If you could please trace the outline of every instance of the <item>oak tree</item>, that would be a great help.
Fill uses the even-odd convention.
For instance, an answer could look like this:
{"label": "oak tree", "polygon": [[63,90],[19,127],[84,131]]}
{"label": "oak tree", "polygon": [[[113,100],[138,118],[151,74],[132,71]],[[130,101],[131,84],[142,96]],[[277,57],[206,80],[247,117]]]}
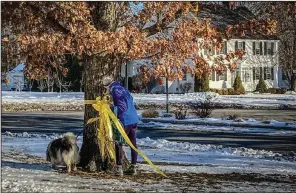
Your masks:
{"label": "oak tree", "polygon": [[[33,79],[41,79],[45,77],[49,68],[54,68],[62,73],[66,74],[68,70],[65,66],[67,55],[72,55],[78,58],[83,68],[85,99],[90,100],[102,95],[104,91],[101,81],[104,75],[117,76],[121,65],[127,62],[137,60],[146,60],[148,65],[144,65],[139,69],[143,81],[148,81],[152,76],[159,81],[159,77],[165,77],[171,80],[184,77],[184,71],[200,77],[203,73],[209,73],[214,70],[220,73],[228,68],[232,70],[236,68],[236,61],[244,55],[244,50],[237,50],[233,53],[211,57],[201,55],[199,49],[221,49],[223,38],[229,38],[233,35],[239,35],[256,31],[267,33],[273,33],[274,21],[257,20],[247,21],[228,27],[224,30],[220,30],[213,26],[210,19],[198,19],[199,4],[194,2],[82,2],[1,2],[2,30],[6,30],[2,39],[2,58],[6,58],[2,65],[7,66],[14,60],[23,60],[26,65],[26,74]],[[97,139],[97,124],[84,126],[83,141],[81,152],[81,166],[94,170],[100,170],[104,168],[104,161],[100,156],[100,150]],[[91,105],[86,105],[84,118],[85,122],[96,115]],[[210,66],[208,58],[212,61]]]}

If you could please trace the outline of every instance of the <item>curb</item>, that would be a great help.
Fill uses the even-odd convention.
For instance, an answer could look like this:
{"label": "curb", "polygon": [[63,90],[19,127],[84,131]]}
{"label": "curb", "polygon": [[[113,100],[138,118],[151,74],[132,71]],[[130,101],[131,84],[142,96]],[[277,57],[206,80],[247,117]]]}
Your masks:
{"label": "curb", "polygon": [[188,120],[184,121],[185,120],[167,120],[156,118],[143,118],[140,120],[144,123],[153,122],[167,123],[176,124],[183,124],[187,125],[191,124],[195,125],[199,125],[218,126],[227,126],[238,127],[242,127],[261,128],[277,129],[282,130],[289,130],[296,131],[296,127],[286,127],[270,125],[253,125],[245,123],[239,122],[228,123],[216,122],[197,121],[196,120],[192,121]]}

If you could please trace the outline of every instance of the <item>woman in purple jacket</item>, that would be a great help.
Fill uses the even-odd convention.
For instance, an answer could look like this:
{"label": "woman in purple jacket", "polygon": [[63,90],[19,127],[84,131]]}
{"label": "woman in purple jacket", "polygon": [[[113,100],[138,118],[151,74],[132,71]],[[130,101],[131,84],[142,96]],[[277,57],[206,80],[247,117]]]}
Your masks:
{"label": "woman in purple jacket", "polygon": [[[119,82],[115,81],[109,76],[105,76],[103,79],[103,84],[105,88],[109,91],[113,99],[114,107],[117,107],[117,117],[121,122],[124,128],[126,133],[133,145],[137,148],[136,139],[137,123],[138,125],[139,119],[134,105],[133,98],[128,90],[122,86]],[[123,156],[122,144],[119,143],[115,143],[116,159],[116,169],[115,174],[121,176],[123,175],[122,162],[122,154]],[[131,148],[131,158],[132,160],[131,165],[125,173],[127,174],[134,175],[136,174],[137,152]]]}

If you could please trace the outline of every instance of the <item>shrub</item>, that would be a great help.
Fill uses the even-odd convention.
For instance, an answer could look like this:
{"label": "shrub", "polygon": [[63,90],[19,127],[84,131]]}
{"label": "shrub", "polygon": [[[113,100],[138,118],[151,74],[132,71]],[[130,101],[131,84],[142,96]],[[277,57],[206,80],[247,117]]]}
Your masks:
{"label": "shrub", "polygon": [[228,95],[228,90],[227,89],[223,89],[222,91],[222,95]]}
{"label": "shrub", "polygon": [[192,87],[192,83],[188,82],[186,82],[180,85],[181,92],[182,91],[184,93],[188,93]]}
{"label": "shrub", "polygon": [[234,90],[235,89],[231,88],[226,89],[228,90],[228,95],[234,95],[235,93],[234,94]]}
{"label": "shrub", "polygon": [[266,92],[273,94],[277,94],[278,92],[276,88],[268,88],[268,91]]}
{"label": "shrub", "polygon": [[187,110],[188,109],[184,110],[185,106],[181,105],[183,106],[178,106],[176,110],[174,110],[175,118],[179,120],[184,119],[185,119],[187,114]]}
{"label": "shrub", "polygon": [[279,90],[280,93],[278,94],[284,94],[288,91],[287,90],[286,88],[280,88],[280,92]]}
{"label": "shrub", "polygon": [[240,76],[236,76],[233,86],[234,92],[236,94],[245,94],[245,90],[242,84],[242,82]]}
{"label": "shrub", "polygon": [[235,114],[231,115],[229,115],[227,119],[228,120],[237,120],[238,116]]}
{"label": "shrub", "polygon": [[211,114],[213,110],[213,105],[212,105],[210,100],[205,100],[205,101],[200,103],[200,106],[199,106],[196,104],[192,104],[191,107],[193,109],[192,113],[199,117],[204,118],[209,117]]}
{"label": "shrub", "polygon": [[268,90],[264,80],[263,80],[262,76],[261,76],[258,83],[256,87],[256,90],[254,90],[260,93],[266,93]]}
{"label": "shrub", "polygon": [[217,93],[220,95],[223,95],[223,91],[221,89],[217,89],[216,92]]}
{"label": "shrub", "polygon": [[208,74],[204,73],[201,78],[198,78],[196,75],[195,78],[194,91],[197,92],[205,92],[210,91],[209,84],[209,78]]}
{"label": "shrub", "polygon": [[158,111],[149,109],[150,110],[146,110],[142,112],[142,117],[145,118],[155,118],[159,117],[159,115]]}
{"label": "shrub", "polygon": [[218,93],[217,92],[218,89],[212,89],[211,87],[210,92]]}

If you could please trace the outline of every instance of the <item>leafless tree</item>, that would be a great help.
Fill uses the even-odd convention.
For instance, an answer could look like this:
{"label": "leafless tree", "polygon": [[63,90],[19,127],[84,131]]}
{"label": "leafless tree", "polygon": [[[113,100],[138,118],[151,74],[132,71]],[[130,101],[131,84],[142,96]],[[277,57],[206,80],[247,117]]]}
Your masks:
{"label": "leafless tree", "polygon": [[83,91],[82,87],[83,89],[84,81],[84,73],[82,71],[82,74],[80,82],[80,91],[81,93]]}
{"label": "leafless tree", "polygon": [[34,80],[35,79],[28,78],[28,84],[30,93],[31,91],[33,86]]}
{"label": "leafless tree", "polygon": [[37,80],[38,87],[37,87],[42,93],[43,91],[46,87],[46,80],[44,79],[39,79],[41,80]]}
{"label": "leafless tree", "polygon": [[259,18],[269,18],[277,20],[277,35],[280,41],[279,52],[279,64],[282,69],[288,84],[291,90],[296,90],[296,12],[295,5],[296,7],[296,2],[256,2],[252,3],[246,3],[245,6],[251,10]]}
{"label": "leafless tree", "polygon": [[180,85],[180,89],[181,89],[183,93],[188,93],[192,87],[192,83],[188,82],[186,82]]}
{"label": "leafless tree", "polygon": [[16,85],[15,83],[16,87],[16,91],[17,91],[21,92],[23,86],[23,82],[21,80],[17,80],[15,81]]}
{"label": "leafless tree", "polygon": [[45,79],[46,81],[48,92],[53,92],[53,86],[55,82],[54,75],[53,77],[53,72],[49,71],[48,74],[47,78]]}
{"label": "leafless tree", "polygon": [[64,78],[63,74],[58,72],[55,75],[54,73],[54,77],[58,86],[59,86],[60,91],[60,95],[61,97],[62,88],[66,91],[68,91],[69,87],[73,86],[72,85],[72,82],[70,81],[65,81]]}

